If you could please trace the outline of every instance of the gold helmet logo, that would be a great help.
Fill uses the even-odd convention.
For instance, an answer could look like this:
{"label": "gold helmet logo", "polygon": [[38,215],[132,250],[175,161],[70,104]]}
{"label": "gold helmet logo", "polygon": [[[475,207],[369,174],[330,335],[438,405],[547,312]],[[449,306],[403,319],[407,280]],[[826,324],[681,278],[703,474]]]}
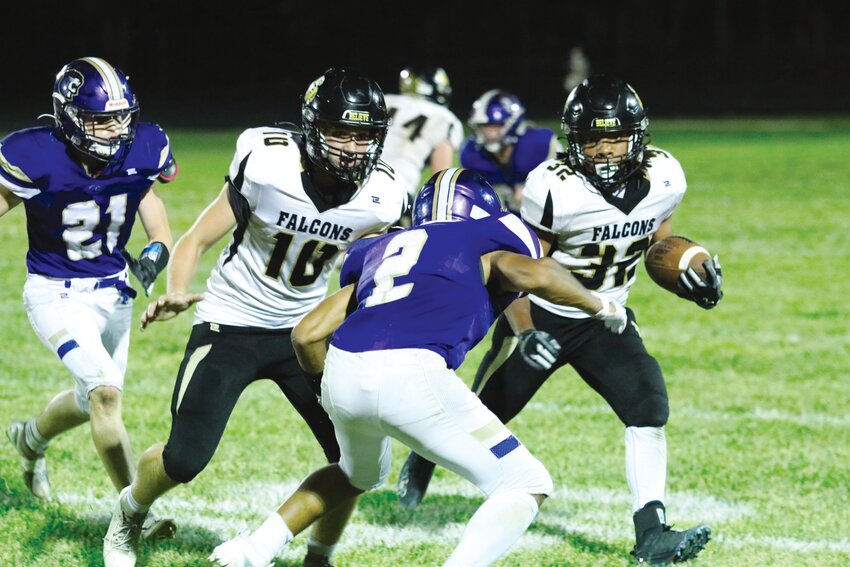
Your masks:
{"label": "gold helmet logo", "polygon": [[611,118],[597,118],[592,121],[591,127],[596,128],[607,128],[616,127],[620,126],[620,120],[616,117]]}
{"label": "gold helmet logo", "polygon": [[346,110],[343,114],[342,118],[349,121],[370,123],[371,121],[369,112],[365,111]]}
{"label": "gold helmet logo", "polygon": [[323,75],[311,83],[306,92],[304,98],[304,103],[310,103],[314,99],[318,91],[318,88],[323,84],[325,79],[324,75]]}

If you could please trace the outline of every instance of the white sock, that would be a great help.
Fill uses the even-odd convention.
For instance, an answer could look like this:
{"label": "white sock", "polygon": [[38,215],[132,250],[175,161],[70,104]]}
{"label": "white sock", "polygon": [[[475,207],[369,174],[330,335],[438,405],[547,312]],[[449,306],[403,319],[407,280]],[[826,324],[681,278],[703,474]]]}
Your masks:
{"label": "white sock", "polygon": [[49,443],[40,433],[37,428],[35,419],[32,419],[26,423],[24,428],[25,444],[35,453],[40,455],[44,453],[48,447]]}
{"label": "white sock", "polygon": [[317,540],[310,536],[307,547],[309,553],[320,556],[330,558],[335,550],[336,545],[327,545]]}
{"label": "white sock", "polygon": [[283,547],[292,540],[294,536],[291,531],[277,512],[270,514],[261,526],[249,536],[249,537],[255,548],[266,556],[270,561],[277,556]]}
{"label": "white sock", "polygon": [[642,508],[647,502],[656,501],[665,502],[665,494],[667,459],[666,434],[663,427],[627,427],[625,434],[625,464],[627,481],[633,498],[633,513]]}
{"label": "white sock", "polygon": [[468,522],[460,542],[443,567],[457,566],[489,565],[505,554],[526,530],[537,514],[539,507],[535,498],[529,494],[517,491],[511,491],[493,495],[483,503]]}
{"label": "white sock", "polygon": [[126,488],[128,489],[122,491],[121,500],[121,504],[123,509],[134,514],[142,513],[146,513],[150,510],[150,505],[142,505],[133,498],[131,487]]}

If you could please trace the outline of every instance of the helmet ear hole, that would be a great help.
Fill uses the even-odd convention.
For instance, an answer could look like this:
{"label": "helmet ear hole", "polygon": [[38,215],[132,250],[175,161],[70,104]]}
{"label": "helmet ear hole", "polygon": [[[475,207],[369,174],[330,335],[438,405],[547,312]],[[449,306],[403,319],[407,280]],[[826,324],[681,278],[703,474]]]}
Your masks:
{"label": "helmet ear hole", "polygon": [[[356,70],[343,68],[331,68],[310,84],[305,93],[302,105],[302,128],[304,132],[306,152],[312,163],[342,181],[359,185],[363,183],[377,164],[381,154],[389,122],[389,118],[382,90],[376,83]],[[345,150],[331,143],[323,132],[336,132],[360,142],[353,147],[347,146]],[[367,140],[364,131],[371,134],[371,143],[366,144]]]}

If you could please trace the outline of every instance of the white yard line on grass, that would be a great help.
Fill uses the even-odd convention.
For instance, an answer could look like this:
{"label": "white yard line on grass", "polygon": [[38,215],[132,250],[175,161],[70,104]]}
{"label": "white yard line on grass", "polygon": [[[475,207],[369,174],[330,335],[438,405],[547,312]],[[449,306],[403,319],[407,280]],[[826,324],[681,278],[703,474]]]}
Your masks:
{"label": "white yard line on grass", "polygon": [[[818,412],[794,413],[784,412],[776,409],[755,407],[745,412],[731,412],[707,410],[685,405],[675,405],[674,410],[676,419],[692,419],[714,422],[732,420],[749,420],[767,422],[779,422],[805,426],[817,426],[850,427],[850,415],[832,415]],[[538,412],[581,415],[593,415],[610,414],[612,410],[606,405],[595,403],[586,405],[570,404],[560,404],[552,402],[530,402],[525,408]]]}
{"label": "white yard line on grass", "polygon": [[[297,487],[298,481],[283,483],[250,483],[231,485],[217,493],[214,500],[208,500],[188,492],[166,496],[154,507],[159,514],[173,517],[183,526],[199,528],[217,534],[223,539],[231,537],[244,527],[255,527],[289,494]],[[630,518],[622,510],[628,510],[630,498],[626,491],[598,489],[583,490],[559,489],[552,494],[536,521],[537,526],[545,526],[547,532],[559,531],[565,534],[578,534],[594,539],[612,543],[630,542],[633,536]],[[668,507],[678,526],[689,526],[701,522],[715,527],[715,543],[737,547],[757,546],[803,554],[819,551],[850,553],[850,543],[847,539],[810,541],[788,538],[750,535],[726,535],[717,526],[758,515],[752,506],[723,501],[714,497],[690,492],[674,492],[669,495]],[[347,531],[340,548],[382,545],[391,547],[429,543],[451,547],[459,540],[464,525],[457,523],[448,523],[438,528],[413,525],[388,526],[358,522],[357,516]],[[105,498],[83,493],[60,493],[55,496],[61,503],[80,509],[84,515],[105,516],[114,504],[114,497]],[[474,487],[465,483],[440,481],[428,492],[432,496],[459,496],[477,499],[481,496]],[[518,542],[517,549],[536,549],[563,544],[563,538],[556,535],[540,533],[533,528]],[[303,555],[306,538],[298,538],[281,555],[285,560]]]}

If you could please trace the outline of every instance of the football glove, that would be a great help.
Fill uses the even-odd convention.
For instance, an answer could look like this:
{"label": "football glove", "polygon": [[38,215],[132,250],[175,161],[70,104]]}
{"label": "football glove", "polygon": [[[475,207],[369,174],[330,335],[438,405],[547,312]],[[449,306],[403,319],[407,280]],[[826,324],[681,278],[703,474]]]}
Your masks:
{"label": "football glove", "polygon": [[711,309],[719,303],[723,296],[722,287],[722,272],[718,257],[716,254],[713,259],[705,260],[703,266],[706,272],[705,280],[694,270],[690,267],[679,276],[678,285],[680,289],[680,296],[693,302],[704,309]]}
{"label": "football glove", "polygon": [[549,333],[540,330],[530,329],[521,333],[518,338],[519,340],[518,347],[524,362],[532,368],[539,371],[548,370],[553,366],[561,350],[561,346]]}
{"label": "football glove", "polygon": [[167,247],[161,242],[156,241],[148,244],[142,251],[138,259],[134,259],[126,250],[122,249],[121,253],[127,263],[129,269],[133,274],[142,286],[146,296],[150,295],[155,281],[160,272],[166,267],[169,257],[169,253]]}
{"label": "football glove", "polygon": [[606,328],[610,331],[616,334],[622,334],[628,323],[628,316],[624,307],[619,303],[610,299],[603,295],[596,292],[590,292],[594,295],[602,302],[602,308],[595,314],[592,317],[603,322]]}

